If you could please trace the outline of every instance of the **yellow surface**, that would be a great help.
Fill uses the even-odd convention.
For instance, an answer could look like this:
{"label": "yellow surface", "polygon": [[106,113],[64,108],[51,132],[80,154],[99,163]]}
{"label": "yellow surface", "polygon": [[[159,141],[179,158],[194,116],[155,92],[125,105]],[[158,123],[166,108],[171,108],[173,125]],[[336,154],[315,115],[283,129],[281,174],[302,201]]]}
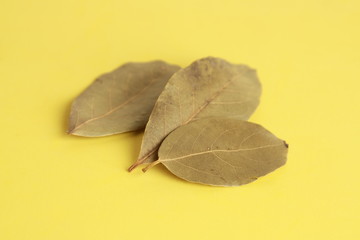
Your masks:
{"label": "yellow surface", "polygon": [[[360,22],[360,0],[322,1],[239,1],[182,0],[176,1],[123,1],[44,1],[1,0],[0,17],[0,107],[1,111],[0,180],[0,240],[44,240],[195,239],[300,239],[360,239],[360,158],[359,154]],[[142,135],[132,133],[93,139],[65,135],[70,103],[95,77],[128,61],[143,61],[159,59],[186,66],[196,59],[209,55],[221,57],[237,63],[245,63],[257,69],[263,85],[262,102],[251,120],[261,124],[290,144],[288,164],[277,171],[248,185],[232,188],[210,187],[188,183],[172,176],[164,167],[157,166],[144,175],[140,170],[129,174],[125,169],[137,158]]]}

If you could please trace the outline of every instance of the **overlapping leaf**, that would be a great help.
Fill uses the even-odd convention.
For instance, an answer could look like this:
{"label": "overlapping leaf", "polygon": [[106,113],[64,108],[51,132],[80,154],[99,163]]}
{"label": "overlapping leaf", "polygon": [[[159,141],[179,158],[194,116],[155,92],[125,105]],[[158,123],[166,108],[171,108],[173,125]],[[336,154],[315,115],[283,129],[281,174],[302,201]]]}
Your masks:
{"label": "overlapping leaf", "polygon": [[82,93],[73,102],[70,115],[70,121],[68,133],[75,135],[90,137],[94,137],[110,135],[118,133],[142,129],[146,124],[156,101],[168,80],[179,68],[177,65],[170,65],[161,61],[155,61],[144,63],[129,63],[122,66],[112,72],[104,74],[97,79]]}
{"label": "overlapping leaf", "polygon": [[140,164],[153,161],[157,159],[157,151],[161,143],[168,134],[180,126],[182,126],[194,120],[206,117],[228,117],[246,120],[254,111],[258,105],[261,92],[261,87],[254,70],[244,65],[235,65],[218,58],[208,57],[194,62],[189,66],[176,72],[170,79],[157,101],[152,112],[146,127],[138,160],[128,169],[131,170]]}
{"label": "overlapping leaf", "polygon": [[163,142],[159,150],[159,160],[151,164],[163,163],[172,173],[181,178],[191,182],[220,186],[237,186],[251,182],[262,176],[271,172],[285,164],[287,156],[288,145],[283,140],[279,139],[271,133],[259,125],[240,120],[219,118],[209,118],[195,121],[180,127],[173,131]]}
{"label": "overlapping leaf", "polygon": [[243,121],[249,118],[258,105],[261,92],[261,86],[254,70],[244,65],[235,65],[218,58],[208,57],[196,61],[184,69],[158,61],[143,63],[128,63],[110,73],[101,76],[78,97],[73,101],[70,118],[69,134],[92,137],[103,136],[140,129],[146,127],[138,160],[128,169],[131,170],[141,164],[146,162],[150,163],[144,170],[161,163],[175,175],[190,182],[219,186],[236,186],[248,183],[275,170],[286,163],[288,146],[286,143],[259,125]]}

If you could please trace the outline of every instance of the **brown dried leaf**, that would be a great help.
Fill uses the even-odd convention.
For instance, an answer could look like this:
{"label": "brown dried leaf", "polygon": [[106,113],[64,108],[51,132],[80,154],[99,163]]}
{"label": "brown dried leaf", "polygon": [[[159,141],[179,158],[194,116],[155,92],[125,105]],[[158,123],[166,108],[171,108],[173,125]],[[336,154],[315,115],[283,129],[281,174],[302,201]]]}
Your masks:
{"label": "brown dried leaf", "polygon": [[145,130],[140,153],[138,159],[129,169],[130,171],[140,164],[153,161],[157,159],[157,151],[164,138],[171,132],[178,127],[186,124],[194,120],[206,117],[228,117],[245,120],[254,112],[259,103],[259,99],[261,92],[261,86],[254,70],[244,65],[234,65],[224,60],[218,58],[208,57],[194,62],[189,66],[176,72],[170,79],[158,99],[152,112]]}
{"label": "brown dried leaf", "polygon": [[168,80],[180,67],[160,61],[154,61],[145,63],[128,63],[123,65],[112,72],[104,74],[97,79],[82,93],[73,102],[70,115],[70,122],[68,132],[70,134],[89,137],[96,137],[109,135],[141,129],[146,125],[150,114],[157,99]]}
{"label": "brown dried leaf", "polygon": [[279,139],[261,126],[256,124],[240,120],[219,118],[209,118],[195,121],[174,130],[163,142],[159,150],[159,160],[152,164],[161,163],[167,167],[172,173],[181,178],[191,182],[220,186],[237,186],[251,182],[262,176],[271,172],[285,164],[288,150],[288,146],[284,141]]}

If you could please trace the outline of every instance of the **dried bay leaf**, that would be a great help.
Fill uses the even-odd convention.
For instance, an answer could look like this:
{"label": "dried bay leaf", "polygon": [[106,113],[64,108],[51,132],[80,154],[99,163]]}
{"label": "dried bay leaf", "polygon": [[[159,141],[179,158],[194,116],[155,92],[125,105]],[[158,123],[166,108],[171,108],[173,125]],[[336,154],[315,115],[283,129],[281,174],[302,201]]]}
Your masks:
{"label": "dried bay leaf", "polygon": [[170,79],[158,99],[147,123],[138,160],[128,169],[130,171],[139,165],[145,162],[150,162],[157,159],[157,151],[161,143],[168,134],[178,127],[186,124],[194,120],[206,117],[231,117],[236,119],[247,120],[255,110],[259,103],[259,98],[261,94],[261,86],[254,70],[244,65],[235,65],[219,58],[207,57],[194,62],[189,66],[176,72]]}
{"label": "dried bay leaf", "polygon": [[159,152],[159,159],[150,165],[155,165],[160,162],[175,175],[190,182],[219,186],[236,186],[252,182],[258,178],[271,172],[285,164],[287,156],[288,146],[283,140],[279,139],[261,126],[256,124],[240,120],[219,118],[208,118],[195,121],[178,128],[168,135],[161,145]]}
{"label": "dried bay leaf", "polygon": [[113,71],[102,75],[98,78],[82,93],[72,103],[68,133],[74,135],[90,137],[96,137],[137,130],[143,128],[146,124],[157,98],[160,94],[169,79],[180,67],[175,65],[170,65],[162,61],[154,61],[143,63],[129,63],[125,64]]}

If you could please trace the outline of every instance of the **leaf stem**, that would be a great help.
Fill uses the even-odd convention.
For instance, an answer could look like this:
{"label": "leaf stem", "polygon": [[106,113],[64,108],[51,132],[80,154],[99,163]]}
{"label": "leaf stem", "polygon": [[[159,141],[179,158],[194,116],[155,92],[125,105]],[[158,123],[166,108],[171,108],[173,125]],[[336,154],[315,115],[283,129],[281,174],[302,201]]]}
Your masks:
{"label": "leaf stem", "polygon": [[155,161],[150,164],[149,164],[144,168],[142,170],[144,173],[151,168],[156,165],[160,163],[162,161],[159,160],[157,160]]}
{"label": "leaf stem", "polygon": [[138,161],[136,162],[129,167],[128,170],[130,172],[143,163],[139,161]]}
{"label": "leaf stem", "polygon": [[153,150],[143,157],[139,159],[133,164],[128,168],[129,173],[130,172],[140,165],[144,163],[157,149],[158,148],[154,148]]}

